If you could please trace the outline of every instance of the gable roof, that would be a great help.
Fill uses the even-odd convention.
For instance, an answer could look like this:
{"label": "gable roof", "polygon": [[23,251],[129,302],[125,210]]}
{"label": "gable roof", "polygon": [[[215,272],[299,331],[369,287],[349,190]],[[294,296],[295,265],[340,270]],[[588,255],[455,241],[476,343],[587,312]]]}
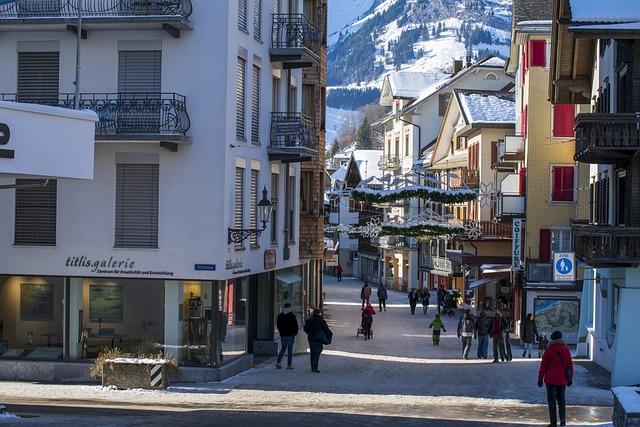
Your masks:
{"label": "gable roof", "polygon": [[442,71],[399,71],[387,74],[383,79],[379,104],[384,106],[388,106],[392,105],[394,99],[416,99],[424,88],[445,80],[451,78],[451,75],[443,72]]}
{"label": "gable roof", "polygon": [[467,125],[475,123],[497,124],[502,123],[515,124],[516,118],[515,109],[515,93],[511,92],[470,90],[460,89],[454,89],[454,94],[457,99],[464,120]]}

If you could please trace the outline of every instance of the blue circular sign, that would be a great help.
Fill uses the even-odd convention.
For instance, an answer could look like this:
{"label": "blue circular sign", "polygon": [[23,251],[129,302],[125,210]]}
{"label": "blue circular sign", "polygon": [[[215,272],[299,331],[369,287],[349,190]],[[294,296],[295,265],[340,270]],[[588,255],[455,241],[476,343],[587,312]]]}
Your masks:
{"label": "blue circular sign", "polygon": [[556,263],[556,271],[561,274],[571,274],[571,273],[573,269],[573,265],[570,259],[568,258],[559,258],[557,262]]}

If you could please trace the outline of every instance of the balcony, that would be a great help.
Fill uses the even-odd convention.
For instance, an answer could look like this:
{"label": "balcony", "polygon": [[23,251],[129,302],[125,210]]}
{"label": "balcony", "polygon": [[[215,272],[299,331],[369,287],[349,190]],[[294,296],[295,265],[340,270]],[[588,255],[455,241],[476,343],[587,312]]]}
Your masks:
{"label": "balcony", "polygon": [[[190,126],[190,120],[186,108],[186,97],[175,93],[132,93],[128,94],[106,93],[82,93],[78,103],[80,109],[88,109],[96,112],[100,121],[96,122],[95,133],[96,141],[121,141],[160,142],[161,146],[172,151],[177,151],[177,144],[191,142],[186,133]],[[75,109],[75,94],[60,94],[52,96],[41,95],[35,96],[12,94],[0,94],[0,100],[57,106],[70,109]]]}
{"label": "balcony", "polygon": [[573,223],[572,228],[576,257],[592,267],[601,268],[634,268],[640,266],[640,228],[636,227],[579,224]]}
{"label": "balcony", "polygon": [[378,162],[378,165],[380,169],[385,170],[395,170],[400,169],[400,161],[398,157],[399,156],[392,155],[388,155],[386,156],[382,156]]}
{"label": "balcony", "polygon": [[462,270],[461,265],[443,256],[432,255],[425,253],[422,257],[422,264],[420,268],[424,270],[427,270],[435,274],[453,277],[454,276],[458,277],[462,275]]}
{"label": "balcony", "polygon": [[[187,19],[192,12],[191,0],[83,0],[82,7],[82,22],[83,38],[86,38],[86,32],[94,30],[123,30],[132,29],[139,30],[162,29],[179,39],[181,30],[192,30],[193,26]],[[14,2],[0,5],[0,25],[4,31],[63,30],[76,33],[77,29],[76,24],[79,13],[78,8],[79,0],[19,0]]]}
{"label": "balcony", "polygon": [[551,283],[553,280],[553,270],[551,262],[543,262],[538,259],[531,259],[527,258],[525,263],[526,269],[525,274],[525,278],[527,282]]}
{"label": "balcony", "polygon": [[575,122],[576,138],[574,159],[582,163],[611,164],[627,159],[640,150],[640,114],[616,114],[594,113],[582,113],[576,115]]}
{"label": "balcony", "polygon": [[498,199],[496,218],[501,221],[508,221],[514,218],[525,218],[525,196],[506,194],[501,194]]}
{"label": "balcony", "polygon": [[315,124],[312,118],[301,113],[289,112],[277,112],[271,114],[271,135],[270,144],[268,151],[270,160],[275,161],[297,162],[310,161],[313,156],[317,155],[317,146],[319,142],[319,138],[315,128]]}
{"label": "balcony", "polygon": [[320,44],[314,26],[304,14],[273,14],[272,29],[272,45],[270,52],[271,62],[281,62],[284,69],[307,68],[319,63],[319,58]]}
{"label": "balcony", "polygon": [[515,170],[520,163],[524,161],[524,138],[520,135],[507,135],[504,141],[499,142],[497,145],[497,159],[495,165],[498,169],[503,170],[507,169],[510,170]]}
{"label": "balcony", "polygon": [[459,240],[475,240],[512,239],[512,223],[501,223],[489,220],[474,220],[468,219],[463,221],[463,225],[468,231],[462,235],[455,238]]}
{"label": "balcony", "polygon": [[474,169],[463,168],[458,170],[452,173],[458,177],[453,177],[449,178],[449,187],[452,189],[463,189],[467,188],[472,189],[477,189],[479,186],[479,169]]}
{"label": "balcony", "polygon": [[378,243],[381,248],[392,249],[418,249],[418,241],[415,237],[395,236],[380,236]]}

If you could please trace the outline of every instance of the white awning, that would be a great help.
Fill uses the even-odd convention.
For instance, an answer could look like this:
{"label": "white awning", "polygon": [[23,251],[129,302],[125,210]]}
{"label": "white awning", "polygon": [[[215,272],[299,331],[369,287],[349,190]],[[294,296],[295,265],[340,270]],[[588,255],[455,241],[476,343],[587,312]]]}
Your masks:
{"label": "white awning", "polygon": [[484,275],[491,274],[499,274],[504,277],[506,272],[508,277],[508,275],[511,271],[511,264],[481,264],[480,269]]}
{"label": "white awning", "polygon": [[469,289],[472,289],[479,286],[485,285],[496,282],[502,279],[510,277],[508,276],[498,276],[496,277],[492,277],[480,279],[470,283],[469,285]]}
{"label": "white awning", "polygon": [[286,284],[290,284],[302,281],[302,277],[293,273],[287,272],[284,272],[276,274],[276,279],[281,281]]}

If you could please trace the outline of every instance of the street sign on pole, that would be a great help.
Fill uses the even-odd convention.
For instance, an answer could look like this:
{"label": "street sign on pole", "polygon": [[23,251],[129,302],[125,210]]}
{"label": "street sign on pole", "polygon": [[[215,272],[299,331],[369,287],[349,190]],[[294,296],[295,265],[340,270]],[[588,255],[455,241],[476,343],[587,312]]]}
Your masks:
{"label": "street sign on pole", "polygon": [[554,270],[553,278],[554,282],[570,282],[575,281],[576,274],[575,273],[575,252],[554,252],[553,259],[553,272]]}

